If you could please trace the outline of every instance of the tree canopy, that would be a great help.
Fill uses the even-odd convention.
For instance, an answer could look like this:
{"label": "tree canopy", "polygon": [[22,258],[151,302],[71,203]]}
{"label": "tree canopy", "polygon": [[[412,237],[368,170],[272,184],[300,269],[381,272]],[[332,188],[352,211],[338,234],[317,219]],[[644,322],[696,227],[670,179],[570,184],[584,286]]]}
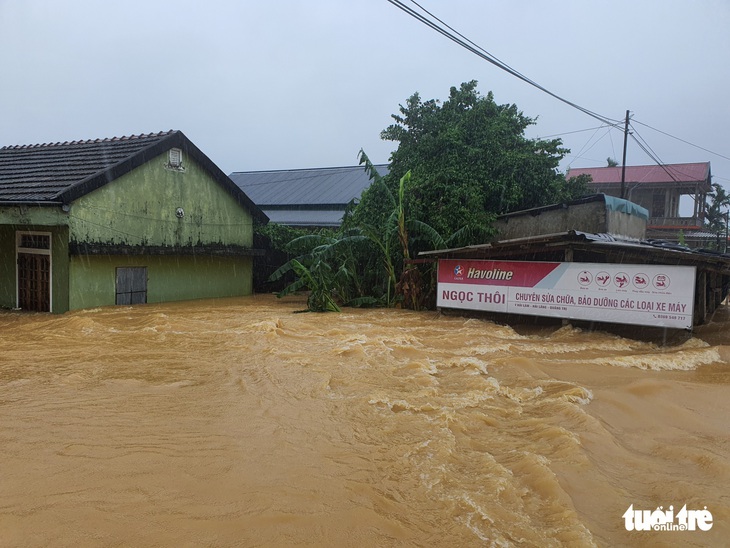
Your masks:
{"label": "tree canopy", "polygon": [[360,202],[348,209],[338,233],[301,236],[288,243],[287,251],[307,249],[272,273],[271,280],[280,280],[292,272],[298,277],[280,295],[306,288],[310,291],[308,310],[336,310],[341,306],[399,305],[417,309],[435,304],[435,271],[433,263],[412,262],[420,250],[448,248],[489,241],[493,236],[492,221],[499,214],[573,199],[586,193],[586,176],[567,179],[557,170],[560,161],[567,152],[560,139],[544,140],[526,138],[525,131],[535,120],[526,116],[513,105],[497,105],[491,92],[484,96],[478,94],[476,80],[451,88],[448,99],[422,101],[418,93],[413,94],[393,117],[394,123],[381,132],[381,138],[399,143],[391,156],[388,174],[382,178],[363,151],[359,159],[373,180]]}
{"label": "tree canopy", "polygon": [[727,229],[727,220],[726,213],[730,207],[730,196],[720,184],[716,183],[712,183],[712,192],[708,194],[710,201],[707,207],[705,219],[705,225],[708,230],[715,233],[724,233]]}
{"label": "tree canopy", "polygon": [[[525,116],[514,104],[497,105],[491,92],[483,97],[477,90],[477,81],[470,81],[451,88],[448,99],[423,101],[418,93],[413,94],[393,117],[394,123],[381,132],[381,138],[399,143],[393,153],[385,183],[394,190],[402,176],[410,170],[411,174],[406,191],[406,206],[411,216],[427,223],[447,237],[465,226],[488,227],[495,215],[576,198],[585,192],[583,185],[567,181],[557,168],[560,161],[567,152],[560,139],[530,139],[525,136],[526,128],[535,123],[535,119]],[[356,220],[377,218],[382,189],[373,188],[372,192],[366,192],[354,216]]]}

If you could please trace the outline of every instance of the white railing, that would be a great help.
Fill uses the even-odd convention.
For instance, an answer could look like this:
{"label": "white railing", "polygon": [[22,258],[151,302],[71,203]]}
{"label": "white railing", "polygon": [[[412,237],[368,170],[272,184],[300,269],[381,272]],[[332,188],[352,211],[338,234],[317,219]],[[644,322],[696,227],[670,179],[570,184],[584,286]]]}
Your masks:
{"label": "white railing", "polygon": [[701,226],[702,222],[699,217],[650,217],[648,224],[651,226]]}

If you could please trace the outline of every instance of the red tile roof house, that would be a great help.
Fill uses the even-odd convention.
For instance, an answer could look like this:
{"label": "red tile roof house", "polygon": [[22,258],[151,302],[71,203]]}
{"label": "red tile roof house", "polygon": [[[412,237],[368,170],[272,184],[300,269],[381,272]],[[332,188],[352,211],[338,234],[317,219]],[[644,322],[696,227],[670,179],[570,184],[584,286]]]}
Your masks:
{"label": "red tile roof house", "polygon": [[[681,230],[688,244],[692,242],[700,247],[706,244],[708,240],[713,240],[718,236],[703,231],[707,195],[712,192],[710,162],[695,163],[636,166],[625,166],[625,198],[647,209],[651,213],[647,228],[647,238],[677,241]],[[590,175],[593,181],[587,185],[592,192],[621,197],[622,166],[593,168],[571,168],[565,177],[574,177],[585,174]],[[692,196],[693,204],[692,216],[680,216],[680,197],[684,195]]]}

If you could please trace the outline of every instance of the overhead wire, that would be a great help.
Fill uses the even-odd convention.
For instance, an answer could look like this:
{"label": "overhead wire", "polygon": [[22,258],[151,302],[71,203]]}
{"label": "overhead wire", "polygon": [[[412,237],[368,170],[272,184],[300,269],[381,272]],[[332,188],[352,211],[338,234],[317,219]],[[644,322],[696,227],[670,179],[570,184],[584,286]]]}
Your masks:
{"label": "overhead wire", "polygon": [[641,122],[637,120],[634,120],[635,123],[642,125],[657,132],[674,139],[719,157],[730,161],[730,157],[724,155],[713,151],[685,140],[653,127]]}
{"label": "overhead wire", "polygon": [[605,124],[604,125],[583,129],[566,132],[544,136],[538,136],[539,139],[548,139],[556,137],[584,132],[588,131],[597,130],[601,129],[605,127],[610,127]]}
{"label": "overhead wire", "polygon": [[604,125],[597,128],[593,134],[578,152],[573,159],[568,165],[569,168],[573,162],[581,158],[583,154],[589,151],[608,134],[609,134],[612,128],[608,127],[608,131],[605,133],[588,147],[588,145],[595,137],[602,128],[606,128],[607,126]]}
{"label": "overhead wire", "polygon": [[[564,98],[542,86],[511,67],[454,29],[413,0],[410,1],[436,22],[432,20],[398,0],[387,0],[392,4],[422,23],[481,58],[560,101],[608,125],[619,125],[620,121],[603,116]],[[436,23],[440,23],[443,27]]]}
{"label": "overhead wire", "polygon": [[676,182],[680,180],[669,170],[667,166],[658,156],[654,150],[650,147],[646,141],[632,125],[631,127],[632,130],[629,134],[637,143],[642,150],[656,163],[657,163],[670,178]]}
{"label": "overhead wire", "polygon": [[[398,0],[389,0],[387,1],[422,23],[474,54],[508,73],[540,90],[558,100],[600,121],[605,125],[618,128],[622,122],[596,113],[590,110],[564,98],[540,85],[496,57],[449,25],[419,4],[416,0],[409,0],[429,17],[427,17]],[[667,169],[645,140],[639,135],[633,127],[635,135],[629,133],[643,151],[666,172],[673,180],[678,181]],[[691,146],[725,159],[730,160],[730,157],[723,155],[662,131],[639,121],[634,120],[634,122]],[[565,135],[578,132],[567,132],[553,136]]]}

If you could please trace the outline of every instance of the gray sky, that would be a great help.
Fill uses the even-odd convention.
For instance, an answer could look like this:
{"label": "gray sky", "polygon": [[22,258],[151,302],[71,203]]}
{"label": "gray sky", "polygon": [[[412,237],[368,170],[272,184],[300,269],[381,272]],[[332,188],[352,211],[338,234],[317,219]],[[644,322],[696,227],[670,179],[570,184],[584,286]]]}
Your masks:
{"label": "gray sky", "polygon": [[[529,136],[551,136],[601,126],[598,121],[554,99],[466,51],[383,0],[174,1],[158,0],[111,2],[97,0],[0,0],[0,146],[99,138],[180,129],[225,172],[255,170],[355,165],[360,147],[377,163],[385,163],[395,144],[379,140],[380,131],[391,123],[390,115],[416,90],[423,99],[445,99],[450,87],[475,78],[483,95],[492,90],[498,103],[515,103],[527,116],[539,118]],[[556,94],[609,118],[622,119],[627,108],[638,121],[730,158],[730,2],[726,0],[448,0],[420,0],[420,4],[492,54]],[[605,166],[607,155],[621,161],[622,131],[602,129],[562,135],[565,145],[573,151],[560,167]],[[711,161],[714,179],[730,189],[730,161],[635,124],[640,134],[664,163]],[[630,139],[627,165],[652,164],[652,160]]]}

